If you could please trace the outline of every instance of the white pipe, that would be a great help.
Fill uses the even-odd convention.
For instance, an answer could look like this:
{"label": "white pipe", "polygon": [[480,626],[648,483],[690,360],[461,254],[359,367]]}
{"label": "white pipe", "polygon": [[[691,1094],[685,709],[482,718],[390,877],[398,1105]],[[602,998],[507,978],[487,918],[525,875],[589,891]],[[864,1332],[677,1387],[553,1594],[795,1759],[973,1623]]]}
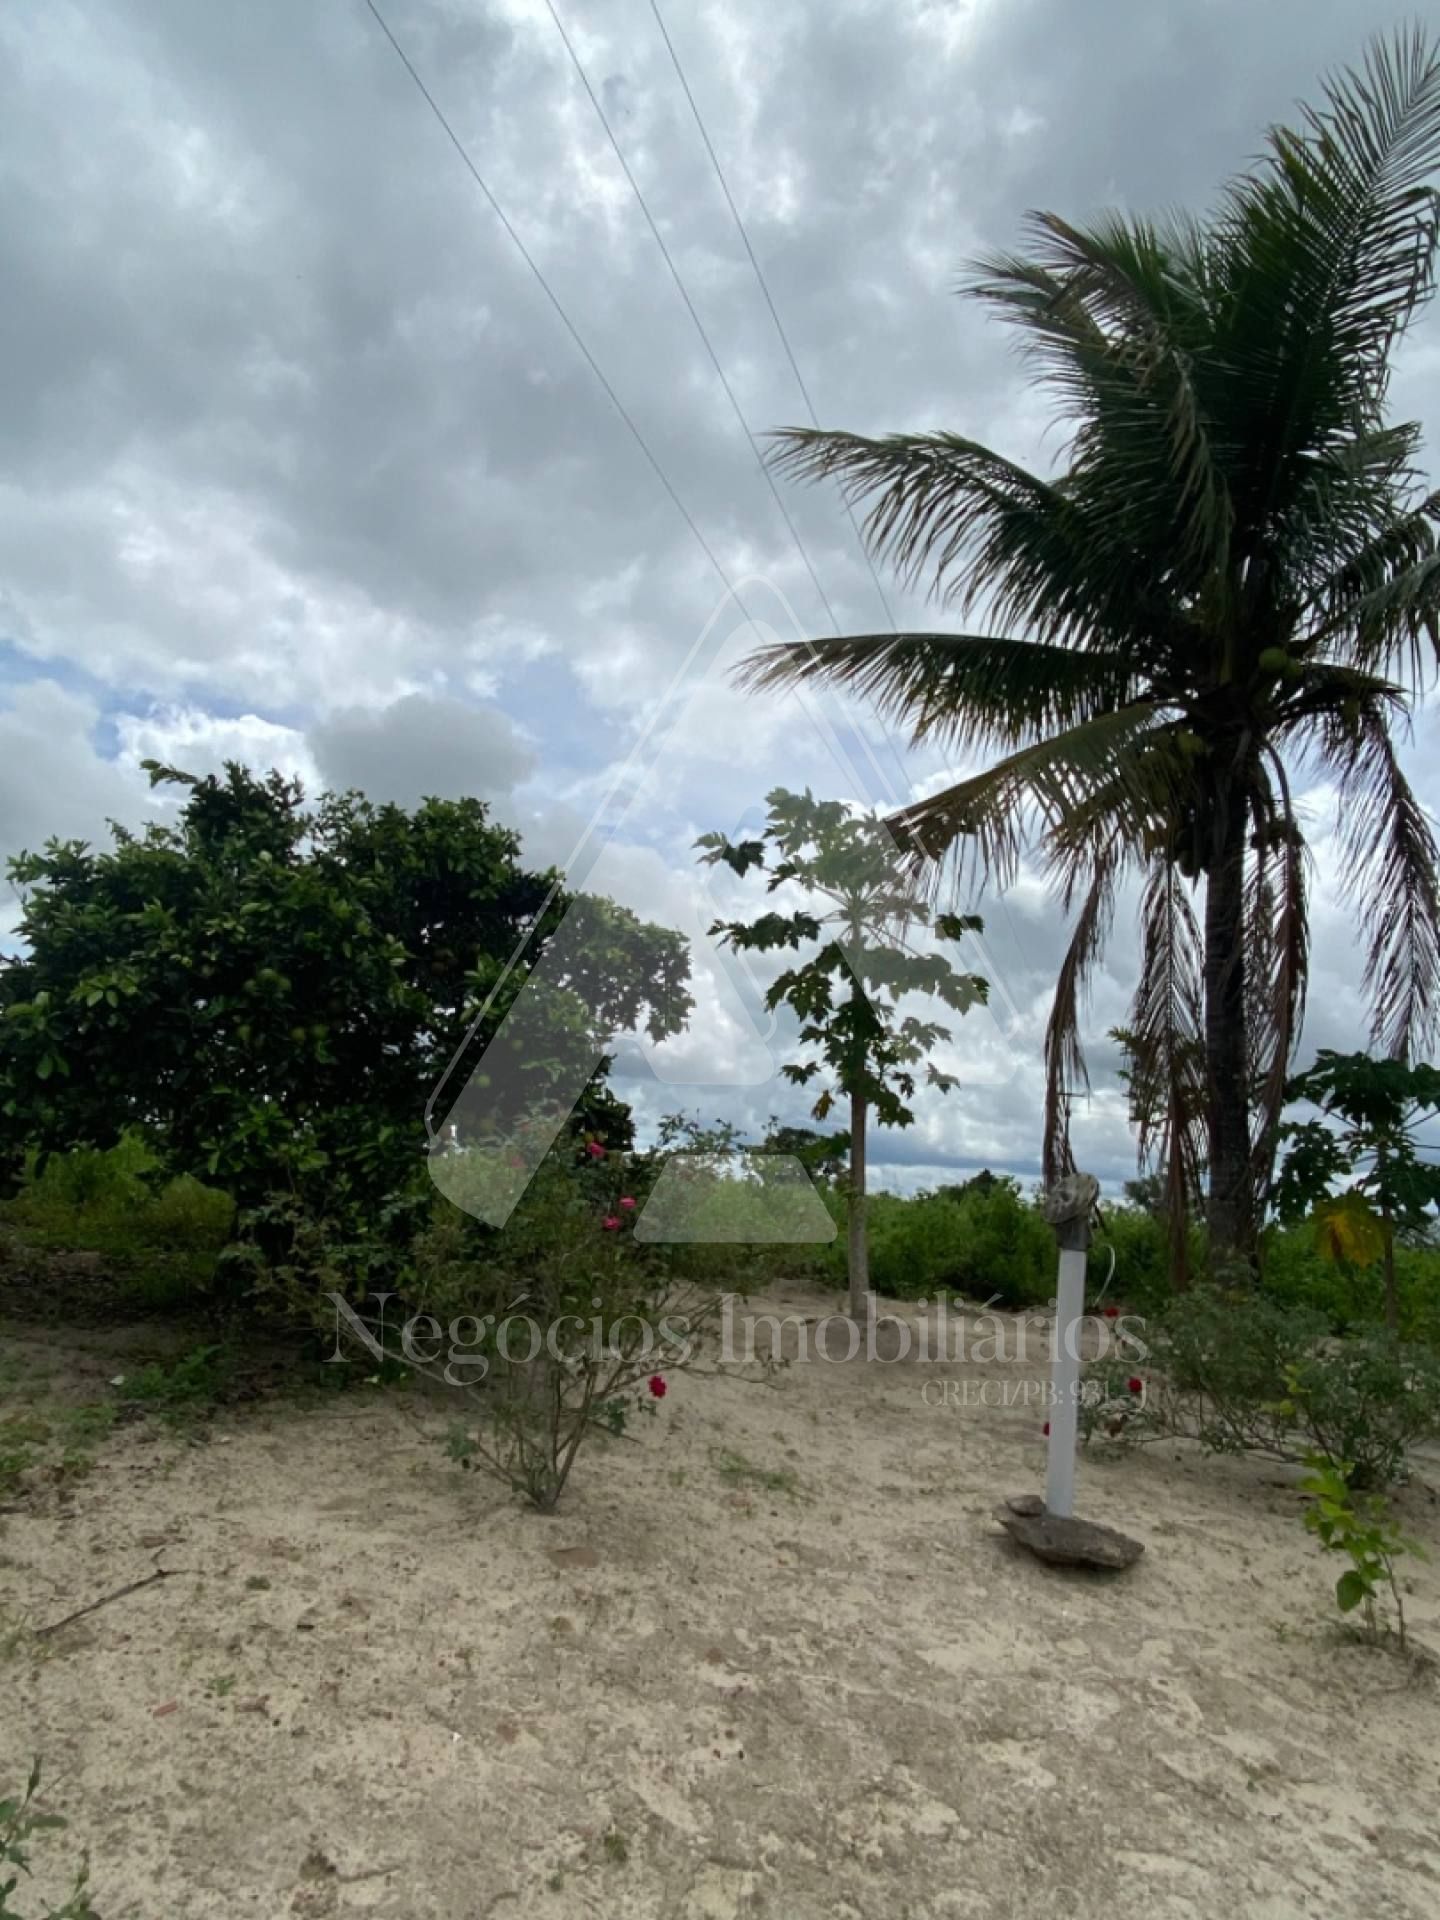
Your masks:
{"label": "white pipe", "polygon": [[1060,1252],[1057,1294],[1045,1503],[1047,1511],[1063,1518],[1073,1515],[1078,1413],[1080,1323],[1083,1317],[1087,1259],[1086,1251],[1067,1247]]}

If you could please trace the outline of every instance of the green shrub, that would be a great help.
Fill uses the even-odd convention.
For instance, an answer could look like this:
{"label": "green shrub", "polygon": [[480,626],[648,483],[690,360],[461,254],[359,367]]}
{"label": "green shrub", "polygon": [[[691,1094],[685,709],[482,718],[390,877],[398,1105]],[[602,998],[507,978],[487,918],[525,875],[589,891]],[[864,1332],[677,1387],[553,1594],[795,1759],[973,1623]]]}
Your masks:
{"label": "green shrub", "polygon": [[[374,1357],[394,1358],[451,1389],[457,1401],[447,1451],[464,1467],[480,1466],[545,1512],[556,1505],[585,1441],[597,1431],[620,1435],[632,1416],[656,1413],[668,1376],[697,1358],[699,1332],[718,1312],[718,1294],[686,1276],[687,1248],[641,1242],[633,1228],[641,1207],[622,1157],[590,1156],[584,1148],[553,1153],[529,1184],[502,1230],[493,1230],[446,1202],[416,1241],[414,1272],[403,1302],[387,1303],[384,1329],[373,1315],[350,1334]],[[448,1185],[463,1193],[469,1169],[461,1167]]]}
{"label": "green shrub", "polygon": [[186,1175],[163,1181],[158,1160],[138,1134],[128,1133],[109,1150],[79,1148],[40,1159],[29,1155],[18,1192],[0,1210],[0,1215],[27,1241],[42,1248],[97,1252],[117,1274],[131,1279],[158,1304],[207,1288],[214,1276],[217,1258],[232,1234],[236,1209],[229,1195]]}
{"label": "green shrub", "polygon": [[148,1405],[170,1418],[183,1419],[220,1399],[235,1369],[235,1352],[223,1345],[203,1345],[193,1348],[168,1365],[152,1362],[125,1382],[126,1397]]}
{"label": "green shrub", "polygon": [[1386,1486],[1402,1476],[1408,1454],[1417,1444],[1440,1432],[1440,1357],[1428,1348],[1405,1344],[1383,1328],[1354,1337],[1327,1341],[1304,1353],[1288,1374],[1288,1402],[1314,1449],[1336,1462],[1345,1462],[1348,1483],[1357,1490]]}
{"label": "green shrub", "polygon": [[[1116,1205],[1107,1200],[1103,1202],[1103,1223],[1093,1238],[1090,1261],[1091,1291],[1109,1280],[1109,1298],[1124,1302],[1129,1308],[1149,1315],[1162,1310],[1174,1294],[1168,1225],[1162,1218],[1140,1206]],[[1203,1235],[1193,1225],[1188,1235],[1189,1270],[1193,1274],[1203,1269]],[[1113,1277],[1110,1273],[1112,1251],[1114,1256]]]}
{"label": "green shrub", "polygon": [[[1321,1311],[1336,1334],[1383,1324],[1385,1311],[1383,1270],[1377,1265],[1366,1268],[1324,1259],[1316,1246],[1314,1230],[1309,1224],[1286,1228],[1274,1227],[1265,1235],[1262,1292],[1280,1302]],[[1401,1337],[1440,1349],[1440,1248],[1400,1245],[1395,1254]]]}
{"label": "green shrub", "polygon": [[[1427,1348],[1401,1343],[1382,1328],[1340,1338],[1331,1334],[1325,1314],[1310,1308],[1291,1308],[1261,1294],[1201,1287],[1177,1297],[1147,1323],[1147,1390],[1117,1429],[1127,1441],[1184,1436],[1215,1452],[1266,1454],[1293,1462],[1314,1451],[1344,1463],[1355,1488],[1384,1486],[1402,1475],[1414,1445],[1440,1431],[1440,1357]],[[1114,1396],[1113,1362],[1086,1369],[1086,1381],[1097,1403]]]}
{"label": "green shrub", "polygon": [[[869,1206],[871,1284],[877,1294],[919,1300],[947,1290],[1014,1308],[1044,1303],[1054,1295],[1055,1245],[1053,1234],[1011,1179],[997,1179],[985,1185],[905,1197],[883,1193],[872,1196]],[[834,1263],[843,1270],[843,1243]]]}

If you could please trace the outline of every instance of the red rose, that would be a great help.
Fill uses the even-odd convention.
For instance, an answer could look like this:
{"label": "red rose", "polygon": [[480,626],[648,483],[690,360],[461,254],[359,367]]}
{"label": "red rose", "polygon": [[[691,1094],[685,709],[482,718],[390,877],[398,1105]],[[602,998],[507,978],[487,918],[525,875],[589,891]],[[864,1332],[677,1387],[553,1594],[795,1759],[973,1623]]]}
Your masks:
{"label": "red rose", "polygon": [[586,1152],[593,1159],[605,1158],[606,1148],[598,1140],[592,1140],[587,1143]]}
{"label": "red rose", "polygon": [[1112,1320],[1118,1317],[1118,1308],[1112,1305],[1104,1308],[1103,1311],[1104,1317]]}
{"label": "red rose", "polygon": [[1143,1390],[1144,1383],[1141,1378],[1133,1376],[1127,1381],[1127,1389],[1133,1395],[1139,1395]]}
{"label": "red rose", "polygon": [[1042,1427],[1042,1435],[1048,1437],[1051,1430],[1050,1422],[1047,1420]]}
{"label": "red rose", "polygon": [[650,1394],[656,1399],[663,1399],[668,1391],[667,1383],[663,1376],[659,1375],[649,1377],[648,1386]]}

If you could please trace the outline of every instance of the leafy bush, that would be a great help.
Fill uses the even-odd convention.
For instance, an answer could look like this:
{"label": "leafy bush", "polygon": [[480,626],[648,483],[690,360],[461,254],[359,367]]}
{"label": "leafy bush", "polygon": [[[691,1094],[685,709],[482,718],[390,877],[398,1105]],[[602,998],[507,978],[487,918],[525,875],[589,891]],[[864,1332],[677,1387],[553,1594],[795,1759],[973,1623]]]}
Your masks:
{"label": "leafy bush", "polygon": [[[65,1153],[68,1165],[32,1202],[41,1225],[59,1209],[61,1230],[111,1196],[103,1232],[129,1231],[133,1209],[180,1243],[210,1219],[193,1183],[144,1208],[149,1170],[70,1148],[114,1148],[125,1128],[143,1128],[167,1172],[224,1188],[248,1214],[275,1210],[281,1194],[322,1227],[329,1246],[359,1247],[374,1236],[386,1196],[407,1192],[422,1169],[425,1099],[453,1066],[450,1123],[473,1135],[490,1119],[470,1044],[483,1049],[542,953],[576,983],[557,996],[555,1045],[596,1059],[613,1033],[643,1026],[656,1041],[679,1030],[691,1007],[687,942],[608,901],[556,894],[552,874],[524,869],[516,834],[493,823],[479,800],[426,800],[412,812],[341,793],[308,804],[298,783],[233,765],[204,779],[152,764],[152,778],[183,790],[175,819],[133,835],[117,828],[109,846],[57,841],[10,864],[23,898],[19,954],[0,970],[0,1172],[8,1178],[30,1147]],[[618,1128],[629,1118],[603,1085],[603,1068],[580,1097]],[[276,1258],[263,1220],[252,1237],[265,1265]],[[524,935],[522,964],[508,967]]]}
{"label": "leafy bush", "polygon": [[234,1372],[235,1356],[230,1348],[219,1344],[196,1346],[168,1365],[153,1362],[125,1381],[126,1397],[151,1406],[170,1419],[182,1419],[219,1400]]}
{"label": "leafy bush", "polygon": [[[1168,1230],[1164,1220],[1144,1207],[1114,1204],[1107,1200],[1103,1204],[1103,1221],[1092,1242],[1090,1265],[1092,1284],[1103,1284],[1115,1255],[1109,1294],[1125,1301],[1133,1309],[1148,1314],[1160,1311],[1173,1296]],[[1203,1266],[1203,1235],[1192,1227],[1190,1234],[1189,1270],[1193,1273]]]}
{"label": "leafy bush", "polygon": [[632,1230],[640,1206],[619,1160],[582,1148],[577,1161],[559,1153],[543,1164],[502,1231],[491,1230],[452,1206],[440,1213],[417,1243],[414,1281],[401,1328],[369,1321],[367,1347],[451,1388],[463,1402],[448,1438],[450,1456],[465,1466],[479,1465],[545,1512],[557,1504],[583,1444],[598,1430],[618,1434],[637,1411],[654,1412],[672,1374],[697,1358],[699,1334],[718,1311],[719,1299],[685,1279],[683,1249],[640,1243]]}
{"label": "leafy bush", "polygon": [[1328,1341],[1304,1353],[1288,1374],[1286,1404],[1316,1449],[1334,1462],[1345,1462],[1346,1479],[1354,1489],[1382,1487],[1401,1477],[1411,1448],[1440,1431],[1440,1357],[1427,1348],[1404,1345],[1385,1329],[1349,1339]]}
{"label": "leafy bush", "polygon": [[0,1209],[0,1216],[30,1244],[45,1248],[97,1252],[118,1275],[132,1279],[158,1301],[206,1290],[214,1277],[217,1258],[232,1232],[236,1209],[230,1196],[187,1175],[166,1179],[158,1158],[139,1134],[131,1131],[110,1149],[78,1148],[48,1156],[28,1155],[18,1192]]}
{"label": "leafy bush", "polygon": [[[1386,1485],[1402,1474],[1409,1451],[1420,1441],[1440,1431],[1440,1358],[1427,1348],[1404,1345],[1383,1329],[1343,1338],[1334,1337],[1322,1312],[1285,1306],[1260,1294],[1199,1288],[1176,1298],[1146,1325],[1148,1385],[1143,1400],[1116,1429],[1128,1441],[1184,1435],[1214,1452],[1258,1453],[1295,1461],[1311,1450],[1346,1464],[1345,1470],[1355,1488]],[[1097,1401],[1115,1385],[1102,1368],[1089,1368],[1084,1379]]]}
{"label": "leafy bush", "polygon": [[1055,1281],[1055,1243],[1053,1233],[1011,1179],[995,1179],[988,1184],[907,1197],[880,1193],[869,1202],[871,1282],[875,1292],[897,1298],[924,1298],[945,1289],[1012,1308],[1038,1304],[1053,1297]]}
{"label": "leafy bush", "polygon": [[[1385,1282],[1381,1266],[1364,1267],[1323,1259],[1310,1225],[1272,1229],[1265,1237],[1262,1292],[1282,1303],[1312,1308],[1324,1314],[1333,1332],[1341,1333],[1383,1323],[1385,1315]],[[1440,1348],[1440,1247],[1396,1245],[1394,1256],[1401,1338]]]}

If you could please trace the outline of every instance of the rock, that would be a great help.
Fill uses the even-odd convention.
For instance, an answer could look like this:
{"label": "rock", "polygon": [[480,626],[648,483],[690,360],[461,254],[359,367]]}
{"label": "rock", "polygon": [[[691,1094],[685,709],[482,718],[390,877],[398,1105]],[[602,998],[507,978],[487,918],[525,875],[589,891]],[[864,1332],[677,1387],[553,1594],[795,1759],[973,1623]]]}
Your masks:
{"label": "rock", "polygon": [[1011,1538],[1049,1564],[1112,1571],[1120,1571],[1134,1564],[1145,1550],[1142,1544],[1109,1527],[1077,1518],[1049,1514],[1038,1495],[1014,1496],[995,1509],[995,1517]]}

